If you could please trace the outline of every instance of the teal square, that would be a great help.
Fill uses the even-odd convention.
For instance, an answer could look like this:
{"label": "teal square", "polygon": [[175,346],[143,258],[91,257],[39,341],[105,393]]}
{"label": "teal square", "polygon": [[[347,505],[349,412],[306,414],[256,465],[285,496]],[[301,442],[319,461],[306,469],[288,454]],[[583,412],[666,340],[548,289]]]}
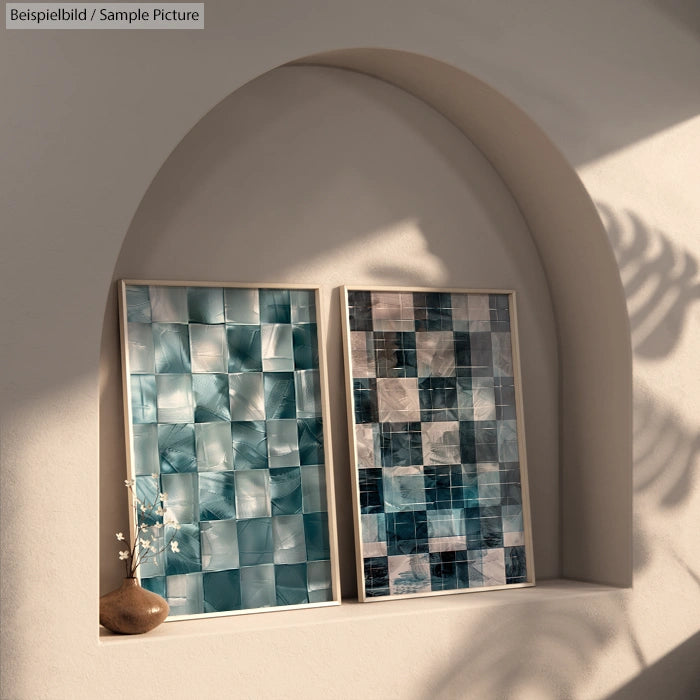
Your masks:
{"label": "teal square", "polygon": [[203,571],[217,571],[239,568],[239,558],[237,534],[237,522],[233,520],[200,522],[201,558]]}
{"label": "teal square", "polygon": [[204,610],[202,574],[198,572],[193,573],[169,575],[166,578],[166,589],[167,595],[166,599],[169,605],[171,616],[203,614]]}
{"label": "teal square", "polygon": [[305,513],[327,511],[327,489],[324,465],[306,465],[301,468],[302,495],[303,511]]}
{"label": "teal square", "polygon": [[272,518],[273,547],[274,551],[274,564],[295,564],[307,561],[305,538],[305,527],[302,513],[293,515],[280,515]]}
{"label": "teal square", "polygon": [[234,475],[234,471],[222,471],[218,472],[200,473],[198,477],[199,489],[199,521],[216,520],[224,520],[236,518]]}
{"label": "teal square", "polygon": [[248,566],[241,569],[241,584],[242,608],[249,609],[272,607],[277,605],[274,565],[269,564],[254,566]]}
{"label": "teal square", "polygon": [[190,287],[187,291],[189,319],[189,323],[216,324],[224,323],[224,301],[223,290],[220,288],[196,287]]}
{"label": "teal square", "polygon": [[311,561],[307,563],[307,587],[310,603],[321,603],[333,600],[331,569],[330,561],[326,560],[321,561]]}
{"label": "teal square", "polygon": [[194,420],[198,423],[218,421],[230,421],[231,417],[230,411],[229,388],[229,374],[212,374],[192,374],[192,383],[195,405]]}
{"label": "teal square", "polygon": [[265,415],[267,419],[291,419],[296,417],[296,402],[295,397],[294,372],[265,372],[263,376],[264,392]]}
{"label": "teal square", "polygon": [[228,350],[228,373],[249,372],[262,372],[261,335],[260,325],[226,325],[226,331]]}
{"label": "teal square", "polygon": [[133,461],[133,470],[135,475],[149,475],[160,471],[159,467],[160,461],[158,443],[158,426],[154,423],[147,424],[133,424],[132,429]]}
{"label": "teal square", "polygon": [[201,571],[200,544],[199,528],[198,524],[182,524],[178,530],[166,525],[165,541],[169,543],[172,541],[177,543],[177,552],[169,546],[165,549],[166,564],[166,575],[188,574]]}
{"label": "teal square", "polygon": [[273,563],[272,519],[268,517],[264,517],[238,521],[237,528],[240,567],[271,563]]}
{"label": "teal square", "polygon": [[135,424],[157,423],[157,400],[156,377],[152,375],[131,375],[130,383],[132,422]]}
{"label": "teal square", "polygon": [[282,289],[259,289],[260,319],[261,323],[280,323],[287,324],[291,323],[290,291]]}
{"label": "teal square", "polygon": [[187,306],[187,288],[180,286],[150,286],[149,290],[152,320],[159,323],[181,323],[186,324],[189,318]]}
{"label": "teal square", "polygon": [[301,370],[307,370],[318,369],[319,365],[317,324],[313,323],[308,324],[294,324],[292,332],[294,359],[294,369]]}
{"label": "teal square", "polygon": [[204,612],[211,613],[232,611],[241,609],[241,575],[239,569],[214,572],[206,572],[202,574],[203,586]]}
{"label": "teal square", "polygon": [[297,605],[304,604],[309,602],[309,596],[307,586],[307,565],[304,563],[295,564],[275,565],[276,604],[281,606],[290,605]]}
{"label": "teal square", "polygon": [[303,515],[307,556],[308,561],[326,560],[330,558],[330,542],[328,524],[328,513],[310,513]]}
{"label": "teal square", "polygon": [[290,290],[291,318],[291,323],[316,323],[316,295],[314,290]]}
{"label": "teal square", "polygon": [[267,434],[265,421],[241,421],[231,423],[231,431],[234,466],[234,470],[257,469],[266,469],[268,465]]}
{"label": "teal square", "polygon": [[160,478],[162,491],[167,494],[166,506],[166,520],[174,520],[180,524],[197,522],[199,513],[198,494],[198,476],[196,472],[178,473],[162,474]]}
{"label": "teal square", "polygon": [[324,443],[322,421],[320,418],[298,419],[299,443],[299,456],[301,465],[320,465],[324,464]]}
{"label": "teal square", "polygon": [[190,346],[189,327],[183,324],[163,323],[153,323],[152,329],[155,357],[156,372],[163,374],[178,374],[189,373],[191,369]]}
{"label": "teal square", "polygon": [[245,288],[224,288],[225,319],[226,323],[250,325],[260,324],[260,314],[259,293],[257,289]]}
{"label": "teal square", "polygon": [[298,467],[278,468],[270,471],[270,487],[271,509],[272,515],[290,515],[302,512],[302,478],[299,466]]}
{"label": "teal square", "polygon": [[197,460],[195,450],[195,441],[194,424],[166,424],[158,425],[158,444],[160,473],[192,472],[197,470]]}
{"label": "teal square", "polygon": [[150,323],[152,319],[151,314],[149,291],[147,286],[126,285],[126,295],[127,317],[128,322],[146,323]]}
{"label": "teal square", "polygon": [[127,328],[128,342],[128,348],[129,370],[131,374],[155,374],[155,354],[152,328],[151,324],[141,323],[129,323]]}
{"label": "teal square", "polygon": [[201,472],[210,471],[225,471],[233,469],[233,461],[231,427],[230,423],[222,421],[207,423],[196,423],[195,428],[196,458],[197,470]]}

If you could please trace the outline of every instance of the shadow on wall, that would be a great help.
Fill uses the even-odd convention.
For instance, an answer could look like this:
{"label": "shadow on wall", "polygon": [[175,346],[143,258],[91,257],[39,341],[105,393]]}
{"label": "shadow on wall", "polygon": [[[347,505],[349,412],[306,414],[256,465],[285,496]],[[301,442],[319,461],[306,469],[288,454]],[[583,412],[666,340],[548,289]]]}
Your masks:
{"label": "shadow on wall", "polygon": [[623,593],[606,598],[602,606],[599,598],[591,598],[594,603],[587,608],[584,598],[574,613],[570,603],[502,607],[489,609],[471,628],[483,631],[478,637],[469,636],[459,648],[459,657],[451,659],[446,668],[441,668],[417,697],[444,700],[467,697],[474,698],[502,698],[529,697],[547,700],[576,697],[577,686],[597,664],[601,653],[612,642],[616,630],[624,620]]}
{"label": "shadow on wall", "polygon": [[[700,656],[700,633],[697,633],[653,665],[649,667],[620,689],[610,695],[607,700],[637,700],[641,698],[664,698],[664,700],[687,700],[700,697],[700,673],[698,673],[698,660]],[[669,683],[669,679],[673,679],[673,684]]]}
{"label": "shadow on wall", "polygon": [[679,341],[686,317],[694,304],[700,301],[700,281],[698,261],[686,251],[679,250],[665,234],[649,227],[633,212],[626,212],[620,217],[607,204],[597,203],[597,207],[607,230],[617,258],[628,303],[634,354],[644,358],[660,358],[669,354]]}

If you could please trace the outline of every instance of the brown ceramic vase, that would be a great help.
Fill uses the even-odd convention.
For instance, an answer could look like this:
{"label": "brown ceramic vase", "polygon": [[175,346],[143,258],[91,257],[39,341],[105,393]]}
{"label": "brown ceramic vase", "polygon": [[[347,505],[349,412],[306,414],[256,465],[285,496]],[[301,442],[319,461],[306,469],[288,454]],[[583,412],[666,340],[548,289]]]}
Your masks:
{"label": "brown ceramic vase", "polygon": [[136,578],[129,577],[124,579],[120,587],[100,597],[100,624],[111,631],[120,634],[140,634],[150,631],[163,622],[169,613],[169,606],[165,599],[158,595],[141,587]]}

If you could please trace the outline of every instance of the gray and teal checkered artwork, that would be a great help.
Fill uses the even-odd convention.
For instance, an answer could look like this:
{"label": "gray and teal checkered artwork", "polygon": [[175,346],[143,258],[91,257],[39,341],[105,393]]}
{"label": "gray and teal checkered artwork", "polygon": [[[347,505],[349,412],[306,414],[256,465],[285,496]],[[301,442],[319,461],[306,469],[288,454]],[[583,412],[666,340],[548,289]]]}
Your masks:
{"label": "gray and teal checkered artwork", "polygon": [[506,293],[468,293],[346,290],[354,438],[364,598],[409,595],[529,583],[532,579],[528,574],[512,348],[510,295]]}
{"label": "gray and teal checkered artwork", "polygon": [[166,543],[175,532],[169,520],[180,524],[176,534],[179,552],[169,550],[141,568],[141,584],[168,599],[172,616],[220,613],[267,607],[319,603],[332,601],[331,563],[315,290],[130,284],[125,283],[125,336],[129,371],[132,465],[138,497],[155,499],[157,489],[168,494],[165,514],[138,521],[147,533]]}

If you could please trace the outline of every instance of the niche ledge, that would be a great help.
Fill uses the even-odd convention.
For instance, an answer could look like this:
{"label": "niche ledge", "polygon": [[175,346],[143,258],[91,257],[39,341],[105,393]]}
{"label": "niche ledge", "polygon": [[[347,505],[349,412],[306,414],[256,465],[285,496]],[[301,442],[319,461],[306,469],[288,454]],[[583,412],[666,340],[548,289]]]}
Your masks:
{"label": "niche ledge", "polygon": [[602,597],[621,594],[622,588],[566,579],[553,579],[540,582],[534,587],[509,590],[364,603],[359,603],[356,599],[346,600],[340,605],[316,608],[248,614],[167,622],[145,635],[118,635],[99,627],[99,645],[111,646],[139,642],[149,644],[181,638],[235,634],[256,633],[287,628],[361,623],[366,620],[445,615],[452,619],[470,615],[494,607],[546,604],[578,598]]}

